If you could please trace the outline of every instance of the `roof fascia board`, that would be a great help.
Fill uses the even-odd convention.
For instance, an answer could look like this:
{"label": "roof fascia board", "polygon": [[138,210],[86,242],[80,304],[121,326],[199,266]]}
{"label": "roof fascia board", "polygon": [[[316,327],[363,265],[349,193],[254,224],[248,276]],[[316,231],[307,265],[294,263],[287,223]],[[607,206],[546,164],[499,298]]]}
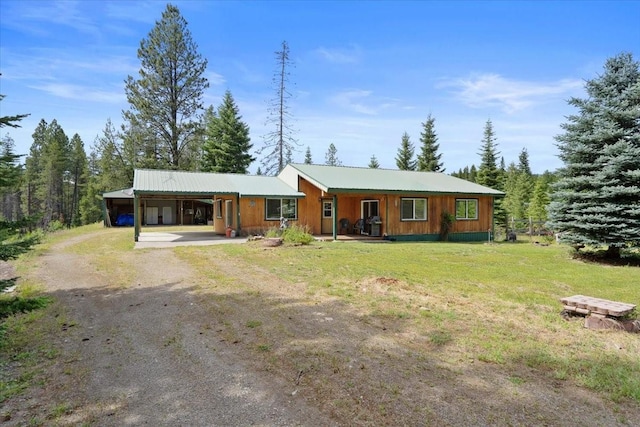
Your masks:
{"label": "roof fascia board", "polygon": [[335,195],[344,194],[389,194],[400,195],[405,194],[410,195],[414,194],[427,195],[466,195],[489,196],[493,196],[500,197],[504,196],[504,193],[459,192],[455,191],[450,192],[442,191],[438,192],[430,191],[398,190],[384,190],[362,189],[329,188],[325,191],[329,194],[337,194]]}

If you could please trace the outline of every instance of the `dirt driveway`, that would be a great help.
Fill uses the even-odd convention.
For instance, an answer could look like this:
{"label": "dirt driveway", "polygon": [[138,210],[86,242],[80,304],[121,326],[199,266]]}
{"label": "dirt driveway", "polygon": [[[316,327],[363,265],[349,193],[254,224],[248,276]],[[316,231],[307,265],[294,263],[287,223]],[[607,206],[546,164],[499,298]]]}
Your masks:
{"label": "dirt driveway", "polygon": [[248,367],[211,326],[205,306],[193,289],[190,270],[179,263],[169,248],[136,252],[135,267],[138,271],[135,286],[125,289],[113,288],[108,274],[98,272],[86,262],[85,256],[60,250],[80,240],[74,239],[59,245],[42,258],[38,276],[46,283],[47,291],[59,301],[60,334],[56,338],[61,351],[56,365],[47,373],[46,388],[33,390],[26,395],[6,402],[2,412],[12,415],[3,425],[24,426],[51,413],[51,402],[64,404],[68,412],[50,423],[56,425],[149,426],[246,426],[333,425],[330,419],[295,396],[295,388]]}

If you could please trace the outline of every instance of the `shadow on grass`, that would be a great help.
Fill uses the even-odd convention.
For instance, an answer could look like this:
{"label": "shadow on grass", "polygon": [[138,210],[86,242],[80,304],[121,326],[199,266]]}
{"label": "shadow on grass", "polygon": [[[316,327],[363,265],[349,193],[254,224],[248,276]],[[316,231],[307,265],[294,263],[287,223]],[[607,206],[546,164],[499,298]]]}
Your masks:
{"label": "shadow on grass", "polygon": [[46,307],[51,302],[50,298],[45,296],[29,297],[12,296],[2,293],[7,289],[15,286],[19,277],[12,277],[14,278],[0,280],[0,321],[9,316],[18,313],[22,313]]}

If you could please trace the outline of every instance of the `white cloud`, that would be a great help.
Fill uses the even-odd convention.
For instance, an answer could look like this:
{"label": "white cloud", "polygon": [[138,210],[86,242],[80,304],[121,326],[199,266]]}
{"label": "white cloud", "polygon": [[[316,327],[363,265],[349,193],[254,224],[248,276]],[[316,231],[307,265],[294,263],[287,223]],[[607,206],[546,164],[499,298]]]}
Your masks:
{"label": "white cloud", "polygon": [[348,48],[329,48],[321,47],[315,50],[318,55],[324,59],[329,62],[343,64],[350,64],[359,62],[362,55],[361,50],[358,46],[353,45]]}
{"label": "white cloud", "polygon": [[397,106],[398,102],[397,100],[388,98],[377,98],[373,96],[373,92],[369,90],[355,89],[349,89],[335,94],[329,98],[330,102],[346,110],[360,114],[371,115],[377,115],[382,111]]}
{"label": "white cloud", "polygon": [[124,92],[121,88],[115,89],[111,91],[100,90],[93,87],[69,84],[50,83],[48,84],[30,86],[34,89],[40,90],[56,97],[75,100],[115,104],[118,103],[126,102],[126,98]]}
{"label": "white cloud", "polygon": [[468,78],[450,79],[444,81],[438,86],[443,87],[451,87],[459,100],[472,108],[497,107],[508,113],[514,113],[546,102],[551,99],[565,98],[583,87],[583,81],[574,79],[564,79],[553,82],[545,82],[523,81],[508,79],[496,74],[479,74]]}
{"label": "white cloud", "polygon": [[207,72],[205,77],[206,77],[211,85],[218,86],[223,85],[226,81],[224,77],[222,75],[212,71],[208,72]]}

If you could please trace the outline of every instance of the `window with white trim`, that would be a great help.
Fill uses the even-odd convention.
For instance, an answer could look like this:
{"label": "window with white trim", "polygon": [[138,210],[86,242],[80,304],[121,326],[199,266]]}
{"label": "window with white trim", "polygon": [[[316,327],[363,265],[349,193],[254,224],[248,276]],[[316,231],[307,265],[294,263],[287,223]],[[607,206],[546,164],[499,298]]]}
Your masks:
{"label": "window with white trim", "polygon": [[216,199],[215,202],[215,212],[216,218],[222,219],[222,204],[223,200],[221,199]]}
{"label": "window with white trim", "polygon": [[456,199],[456,220],[474,220],[478,219],[478,199]]}
{"label": "window with white trim", "polygon": [[427,198],[401,198],[401,221],[427,221]]}
{"label": "window with white trim", "polygon": [[293,198],[289,199],[285,199],[267,198],[265,204],[266,210],[265,214],[266,220],[280,220],[281,218],[292,219],[297,219],[297,199]]}

